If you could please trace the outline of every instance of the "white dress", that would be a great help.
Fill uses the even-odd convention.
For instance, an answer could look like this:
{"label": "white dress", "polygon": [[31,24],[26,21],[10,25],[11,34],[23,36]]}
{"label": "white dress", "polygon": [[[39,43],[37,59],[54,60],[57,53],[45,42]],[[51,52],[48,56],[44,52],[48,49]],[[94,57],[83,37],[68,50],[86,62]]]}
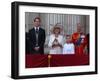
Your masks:
{"label": "white dress", "polygon": [[[63,36],[62,35],[58,35],[58,37],[54,37],[56,36],[53,34],[49,36],[51,37],[50,38],[49,41],[48,46],[50,49],[49,55],[50,54],[62,54],[62,49],[63,48],[59,47],[52,48],[52,46],[55,40],[56,39],[59,44],[63,46],[64,42]],[[55,43],[56,43],[56,42],[55,41]]]}
{"label": "white dress", "polygon": [[63,47],[63,54],[75,54],[75,48],[73,43],[68,43],[70,44],[66,43],[65,43]]}

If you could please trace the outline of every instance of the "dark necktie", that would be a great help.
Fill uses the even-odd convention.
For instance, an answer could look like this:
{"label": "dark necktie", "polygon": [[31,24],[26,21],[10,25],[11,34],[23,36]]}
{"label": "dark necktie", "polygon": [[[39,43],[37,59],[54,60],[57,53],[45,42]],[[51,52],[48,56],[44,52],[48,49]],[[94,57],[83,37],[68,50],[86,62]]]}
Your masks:
{"label": "dark necktie", "polygon": [[37,27],[35,31],[36,33],[36,46],[38,46],[38,35],[39,31]]}
{"label": "dark necktie", "polygon": [[37,27],[36,29],[36,33],[37,35],[39,31]]}

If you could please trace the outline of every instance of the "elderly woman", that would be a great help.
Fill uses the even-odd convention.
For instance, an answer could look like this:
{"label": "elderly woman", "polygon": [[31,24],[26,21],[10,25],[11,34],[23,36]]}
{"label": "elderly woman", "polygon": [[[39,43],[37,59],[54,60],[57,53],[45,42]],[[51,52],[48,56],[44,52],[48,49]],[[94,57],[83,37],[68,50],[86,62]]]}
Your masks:
{"label": "elderly woman", "polygon": [[53,29],[53,34],[50,35],[50,37],[48,45],[50,49],[49,55],[50,54],[62,54],[62,48],[64,43],[63,36],[59,33],[61,33],[61,28],[57,26],[56,25]]}

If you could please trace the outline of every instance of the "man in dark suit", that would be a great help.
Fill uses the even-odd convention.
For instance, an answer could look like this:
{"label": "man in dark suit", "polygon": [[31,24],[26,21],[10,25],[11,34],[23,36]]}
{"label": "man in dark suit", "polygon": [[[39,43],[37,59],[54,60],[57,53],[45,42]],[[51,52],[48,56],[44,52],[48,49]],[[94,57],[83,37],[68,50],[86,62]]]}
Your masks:
{"label": "man in dark suit", "polygon": [[41,19],[38,17],[36,17],[33,22],[34,26],[29,32],[30,48],[30,53],[33,54],[44,54],[44,50],[45,36],[45,30],[41,28],[40,23],[41,23]]}

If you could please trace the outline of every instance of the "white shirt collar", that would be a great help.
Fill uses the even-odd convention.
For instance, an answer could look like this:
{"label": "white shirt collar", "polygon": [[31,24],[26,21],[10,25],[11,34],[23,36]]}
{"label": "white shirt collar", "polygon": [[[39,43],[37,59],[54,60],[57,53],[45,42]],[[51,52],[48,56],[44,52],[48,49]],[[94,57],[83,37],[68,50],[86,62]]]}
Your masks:
{"label": "white shirt collar", "polygon": [[[36,31],[37,28],[38,27],[34,27]],[[39,31],[39,26],[38,29]]]}

